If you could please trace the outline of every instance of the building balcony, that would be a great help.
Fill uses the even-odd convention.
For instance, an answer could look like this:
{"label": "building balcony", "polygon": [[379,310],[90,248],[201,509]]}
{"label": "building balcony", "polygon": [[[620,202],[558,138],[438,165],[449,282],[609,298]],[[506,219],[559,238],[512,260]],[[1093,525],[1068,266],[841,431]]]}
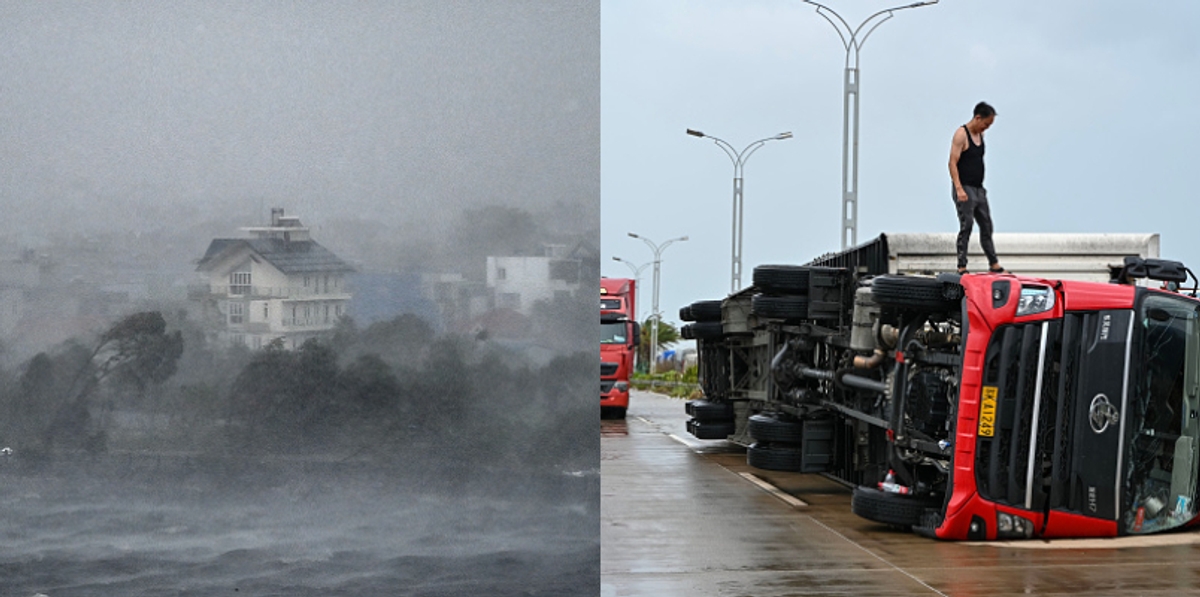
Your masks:
{"label": "building balcony", "polygon": [[285,329],[292,330],[321,330],[332,329],[336,322],[336,318],[314,317],[299,317],[295,318],[284,318],[282,324]]}
{"label": "building balcony", "polygon": [[258,334],[269,333],[273,331],[269,323],[263,322],[239,322],[231,320],[227,322],[227,329],[232,332]]}
{"label": "building balcony", "polygon": [[219,285],[197,284],[188,286],[188,298],[199,299],[211,297],[222,298],[242,298],[250,300],[279,299],[310,300],[347,300],[351,299],[351,294],[343,289],[335,289],[331,291],[321,291],[315,287],[271,287],[247,285]]}

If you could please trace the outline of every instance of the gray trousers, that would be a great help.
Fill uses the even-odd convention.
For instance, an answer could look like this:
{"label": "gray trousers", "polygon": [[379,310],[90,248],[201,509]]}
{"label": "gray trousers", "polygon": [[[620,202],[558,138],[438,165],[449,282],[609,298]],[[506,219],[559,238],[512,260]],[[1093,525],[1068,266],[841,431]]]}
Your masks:
{"label": "gray trousers", "polygon": [[993,233],[993,225],[987,200],[987,193],[985,188],[962,185],[967,197],[967,202],[958,202],[957,194],[952,185],[952,199],[955,205],[960,226],[956,244],[958,268],[965,268],[968,262],[967,258],[968,246],[974,223],[978,220],[980,235],[980,244],[988,260],[990,267],[998,263],[992,237]]}

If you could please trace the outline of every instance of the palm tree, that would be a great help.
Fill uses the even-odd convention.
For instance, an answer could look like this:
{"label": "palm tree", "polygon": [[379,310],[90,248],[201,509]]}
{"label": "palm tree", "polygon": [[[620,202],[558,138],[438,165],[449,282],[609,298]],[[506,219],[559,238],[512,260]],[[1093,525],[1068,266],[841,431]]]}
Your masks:
{"label": "palm tree", "polygon": [[[666,321],[659,321],[658,326],[658,353],[661,354],[662,350],[677,343],[680,338],[678,328]],[[653,319],[648,318],[641,327],[641,336],[638,348],[638,362],[646,364],[645,368],[649,370],[650,357],[651,325],[653,325]]]}

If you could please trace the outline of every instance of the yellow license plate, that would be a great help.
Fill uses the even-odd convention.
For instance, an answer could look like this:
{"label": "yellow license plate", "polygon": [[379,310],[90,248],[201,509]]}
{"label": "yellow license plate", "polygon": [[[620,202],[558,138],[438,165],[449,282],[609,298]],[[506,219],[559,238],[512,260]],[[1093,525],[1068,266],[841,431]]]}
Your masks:
{"label": "yellow license plate", "polygon": [[995,424],[998,388],[994,386],[984,386],[982,390],[982,396],[979,419],[978,435],[982,437],[993,437],[995,433]]}

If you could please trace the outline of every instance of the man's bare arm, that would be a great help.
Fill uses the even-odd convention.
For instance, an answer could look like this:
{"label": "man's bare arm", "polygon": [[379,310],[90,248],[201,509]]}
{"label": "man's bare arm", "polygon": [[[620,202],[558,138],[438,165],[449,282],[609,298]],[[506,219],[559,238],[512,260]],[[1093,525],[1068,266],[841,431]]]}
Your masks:
{"label": "man's bare arm", "polygon": [[958,201],[963,202],[967,201],[967,196],[963,188],[959,178],[958,167],[958,163],[966,144],[966,130],[960,126],[955,132],[953,137],[949,160],[949,171]]}

